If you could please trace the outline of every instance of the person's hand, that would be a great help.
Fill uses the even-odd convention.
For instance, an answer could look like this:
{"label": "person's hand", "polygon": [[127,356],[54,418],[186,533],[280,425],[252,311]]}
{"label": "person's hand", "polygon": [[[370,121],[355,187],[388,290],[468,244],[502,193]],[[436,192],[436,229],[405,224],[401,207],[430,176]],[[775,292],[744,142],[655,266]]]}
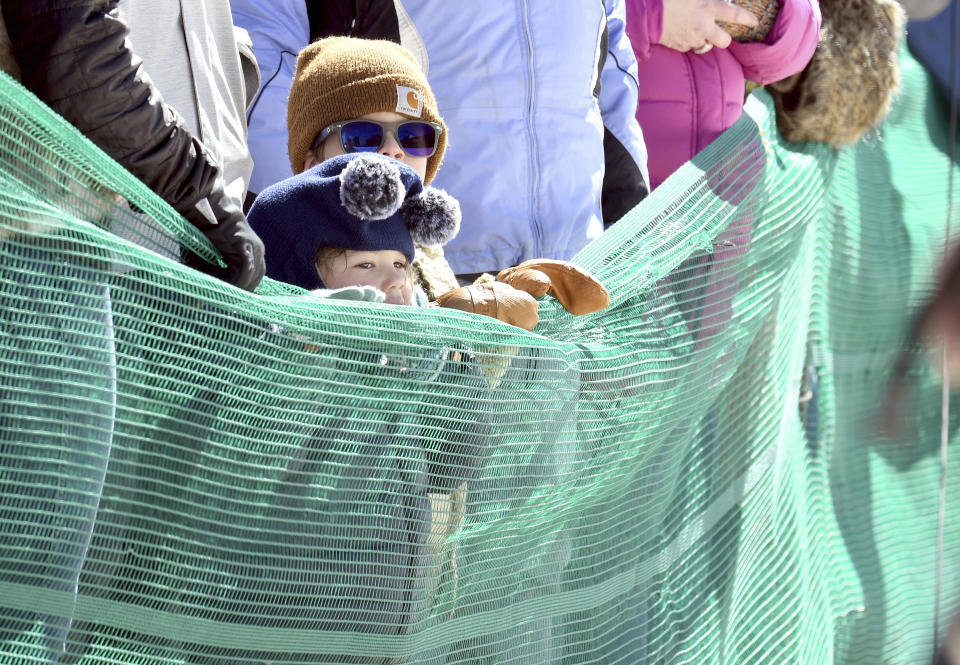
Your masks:
{"label": "person's hand", "polygon": [[734,4],[730,4],[721,0],[663,0],[663,28],[659,44],[678,51],[684,52],[692,50],[696,53],[705,53],[714,47],[726,48],[731,42],[731,36],[718,25],[716,21],[745,25],[752,28],[758,25],[757,18],[749,11]]}
{"label": "person's hand", "polygon": [[490,281],[470,285],[451,290],[441,295],[436,301],[439,306],[488,316],[527,330],[532,330],[539,321],[538,309],[539,303],[532,295],[503,282]]}
{"label": "person's hand", "polygon": [[227,196],[218,180],[209,195],[185,213],[185,217],[206,236],[222,255],[226,268],[208,263],[193,255],[188,260],[188,264],[245,290],[253,291],[265,275],[264,244],[249,225],[239,206]]}
{"label": "person's hand", "polygon": [[516,266],[500,271],[497,276],[498,282],[506,283],[535,297],[550,295],[557,299],[568,312],[575,315],[584,315],[604,309],[611,303],[606,289],[591,273],[572,262],[541,258],[528,260]]}
{"label": "person's hand", "polygon": [[495,282],[485,276],[472,285],[452,290],[440,296],[436,301],[438,305],[489,316],[530,331],[539,323],[538,302],[536,298],[550,294],[571,314],[582,315],[602,310],[610,304],[609,294],[603,285],[586,270],[568,261],[548,259],[531,259],[513,267],[499,271]]}
{"label": "person's hand", "polygon": [[347,300],[363,302],[372,302],[377,303],[384,302],[386,298],[385,293],[373,286],[363,285],[361,286],[350,286],[337,289],[316,289],[310,292],[319,297],[337,300]]}

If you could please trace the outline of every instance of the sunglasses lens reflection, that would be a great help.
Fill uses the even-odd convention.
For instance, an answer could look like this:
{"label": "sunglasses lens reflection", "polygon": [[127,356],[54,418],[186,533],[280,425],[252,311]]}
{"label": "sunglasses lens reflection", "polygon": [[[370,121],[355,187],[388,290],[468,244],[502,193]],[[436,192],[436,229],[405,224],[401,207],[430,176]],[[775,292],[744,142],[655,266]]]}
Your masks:
{"label": "sunglasses lens reflection", "polygon": [[[341,143],[345,152],[372,152],[377,150],[383,145],[385,128],[374,121],[353,121],[343,125],[340,131]],[[437,140],[437,130],[428,123],[413,121],[400,124],[396,129],[397,142],[407,154],[417,157],[430,157],[435,151]]]}
{"label": "sunglasses lens reflection", "polygon": [[397,129],[397,138],[400,145],[408,154],[418,157],[429,157],[434,151],[437,137],[434,128],[428,124],[420,122],[410,122],[400,125]]}
{"label": "sunglasses lens reflection", "polygon": [[340,131],[342,146],[346,152],[370,152],[378,150],[383,142],[383,128],[373,122],[361,121],[357,121],[344,124]]}

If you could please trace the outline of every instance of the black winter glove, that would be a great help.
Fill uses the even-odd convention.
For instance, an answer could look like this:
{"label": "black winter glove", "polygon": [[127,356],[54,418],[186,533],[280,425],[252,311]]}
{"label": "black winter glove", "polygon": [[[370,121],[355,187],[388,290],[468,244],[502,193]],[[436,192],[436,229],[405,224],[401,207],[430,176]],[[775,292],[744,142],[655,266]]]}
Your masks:
{"label": "black winter glove", "polygon": [[253,291],[265,275],[264,244],[249,225],[239,206],[223,192],[221,180],[217,179],[206,199],[201,200],[192,208],[183,212],[184,216],[210,240],[223,256],[227,268],[214,266],[191,254],[187,262],[192,267],[220,278],[240,288]]}

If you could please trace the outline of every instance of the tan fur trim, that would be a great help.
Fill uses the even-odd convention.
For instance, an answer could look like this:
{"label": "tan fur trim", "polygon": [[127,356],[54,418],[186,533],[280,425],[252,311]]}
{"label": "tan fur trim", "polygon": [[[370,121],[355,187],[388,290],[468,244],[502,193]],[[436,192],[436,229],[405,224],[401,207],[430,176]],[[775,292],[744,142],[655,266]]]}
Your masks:
{"label": "tan fur trim", "polygon": [[856,142],[867,132],[883,121],[899,88],[900,76],[898,45],[903,33],[905,18],[903,10],[895,0],[825,0],[821,5],[823,20],[818,46],[810,63],[800,74],[767,86],[775,102],[778,128],[783,136],[793,142],[817,141],[826,143],[836,148]]}
{"label": "tan fur trim", "polygon": [[426,293],[430,301],[436,300],[442,294],[459,287],[459,285],[453,272],[446,260],[441,246],[423,246],[417,245],[413,265],[414,274],[417,281]]}

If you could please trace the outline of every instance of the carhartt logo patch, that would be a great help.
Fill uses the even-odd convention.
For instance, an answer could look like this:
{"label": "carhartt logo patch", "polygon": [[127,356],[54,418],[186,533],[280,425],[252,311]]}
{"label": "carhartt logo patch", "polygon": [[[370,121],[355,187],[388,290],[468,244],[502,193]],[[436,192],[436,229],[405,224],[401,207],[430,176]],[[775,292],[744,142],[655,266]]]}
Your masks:
{"label": "carhartt logo patch", "polygon": [[397,104],[395,112],[415,117],[420,117],[422,112],[421,92],[413,88],[397,85]]}

